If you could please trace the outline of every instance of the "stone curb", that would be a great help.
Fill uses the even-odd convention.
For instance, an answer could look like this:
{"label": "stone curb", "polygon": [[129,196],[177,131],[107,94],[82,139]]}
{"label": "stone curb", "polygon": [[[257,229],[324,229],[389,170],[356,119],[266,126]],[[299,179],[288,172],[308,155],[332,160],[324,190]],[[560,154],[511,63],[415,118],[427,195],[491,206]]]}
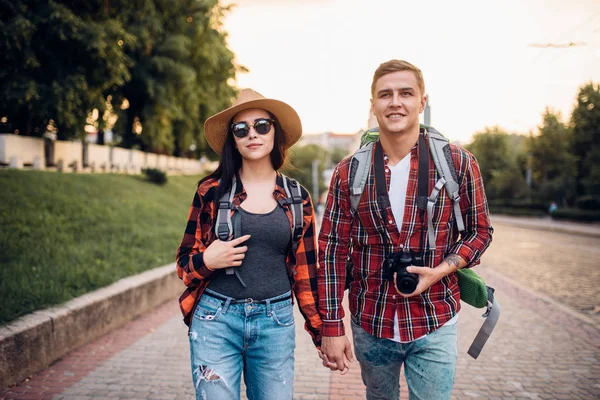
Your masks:
{"label": "stone curb", "polygon": [[20,382],[29,376],[45,368],[68,353],[168,301],[179,295],[182,289],[182,285],[175,271],[174,263],[122,279],[107,287],[85,294],[59,306],[37,311],[22,317],[0,328],[0,387],[7,387]]}
{"label": "stone curb", "polygon": [[492,225],[508,225],[516,227],[539,230],[580,235],[590,237],[595,237],[600,238],[600,226],[596,225],[589,225],[581,223],[575,223],[547,220],[537,220],[533,218],[521,217],[512,217],[494,214],[490,216]]}

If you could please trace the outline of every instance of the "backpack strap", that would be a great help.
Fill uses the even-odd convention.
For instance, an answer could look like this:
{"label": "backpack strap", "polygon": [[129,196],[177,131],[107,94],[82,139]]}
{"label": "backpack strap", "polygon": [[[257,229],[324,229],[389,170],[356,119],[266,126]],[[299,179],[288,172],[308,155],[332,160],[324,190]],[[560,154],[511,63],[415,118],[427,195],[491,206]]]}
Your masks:
{"label": "backpack strap", "polygon": [[[239,236],[241,232],[241,216],[235,213],[233,218],[234,222],[232,223],[231,211],[233,208],[233,200],[237,187],[237,181],[234,174],[232,181],[231,188],[220,197],[218,205],[217,217],[215,227],[215,232],[218,238],[222,241],[228,241]],[[225,269],[226,275],[236,275],[240,283],[243,287],[247,286],[241,277],[237,268],[229,267]]]}
{"label": "backpack strap", "polygon": [[456,224],[459,232],[463,232],[465,230],[460,203],[459,186],[457,182],[457,173],[451,155],[448,140],[433,128],[427,128],[429,142],[430,152],[437,170],[440,177],[429,197],[428,204],[428,229],[431,249],[435,249],[435,240],[431,243],[433,206],[435,203],[442,187],[445,187],[446,191],[453,202],[453,207]]}
{"label": "backpack strap", "polygon": [[500,307],[494,296],[494,289],[488,286],[487,289],[488,295],[487,308],[486,312],[481,316],[486,318],[482,326],[478,332],[473,342],[468,350],[468,354],[476,360],[492,332],[495,327],[500,315]]}
{"label": "backpack strap", "polygon": [[356,212],[357,211],[359,202],[367,180],[371,164],[372,156],[373,142],[370,142],[357,150],[352,157],[350,164],[349,177],[351,211]]}
{"label": "backpack strap", "polygon": [[283,181],[284,185],[283,184],[287,196],[286,203],[291,205],[292,217],[292,248],[295,254],[302,235],[303,227],[303,203],[300,185],[299,185],[295,179],[286,176],[282,174]]}
{"label": "backpack strap", "polygon": [[219,198],[217,217],[215,227],[215,232],[218,238],[222,241],[226,241],[231,239],[234,233],[234,231],[231,220],[231,215],[230,210],[232,209],[233,199],[237,186],[237,181],[235,175],[232,180],[231,188]]}

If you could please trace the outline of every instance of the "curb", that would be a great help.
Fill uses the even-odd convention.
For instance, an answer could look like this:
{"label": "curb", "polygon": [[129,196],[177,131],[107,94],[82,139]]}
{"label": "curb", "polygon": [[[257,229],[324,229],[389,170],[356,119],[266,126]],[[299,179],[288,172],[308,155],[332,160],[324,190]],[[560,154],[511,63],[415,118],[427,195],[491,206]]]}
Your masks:
{"label": "curb", "polygon": [[551,220],[538,220],[531,218],[520,217],[520,218],[501,215],[491,215],[490,218],[493,226],[497,225],[508,225],[516,227],[530,229],[572,234],[577,235],[600,238],[600,226],[596,225],[588,225],[581,223],[558,222]]}
{"label": "curb", "polygon": [[122,279],[104,288],[85,294],[59,306],[37,311],[22,317],[0,328],[0,387],[6,387],[19,383],[29,376],[47,367],[68,353],[137,317],[178,296],[181,291],[181,283],[175,271],[174,263]]}

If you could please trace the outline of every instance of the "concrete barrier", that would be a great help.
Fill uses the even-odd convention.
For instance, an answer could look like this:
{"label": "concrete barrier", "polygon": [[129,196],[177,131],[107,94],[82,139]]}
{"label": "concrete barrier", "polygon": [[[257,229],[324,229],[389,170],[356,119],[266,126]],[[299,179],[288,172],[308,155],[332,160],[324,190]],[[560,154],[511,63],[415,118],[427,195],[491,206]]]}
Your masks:
{"label": "concrete barrier", "polygon": [[139,150],[130,150],[130,156],[129,169],[131,173],[139,174],[144,167],[146,160],[146,153]]}
{"label": "concrete barrier", "polygon": [[80,171],[82,167],[82,144],[80,141],[74,142],[58,140],[54,142],[54,161],[59,167],[59,169]]}
{"label": "concrete barrier", "polygon": [[157,168],[158,166],[158,154],[152,153],[146,153],[145,166],[145,168]]}
{"label": "concrete barrier", "polygon": [[166,172],[168,169],[168,156],[166,155],[165,155],[162,154],[158,155],[158,160],[156,168]]}
{"label": "concrete barrier", "polygon": [[[114,172],[141,173],[141,168],[158,168],[165,172],[188,174],[197,174],[203,171],[203,165],[197,160],[182,158],[115,147],[90,143],[83,144],[79,141],[54,141],[54,153],[53,160],[59,171],[81,170],[84,164],[94,172]],[[29,165],[35,169],[43,169],[46,164],[44,139],[28,137],[11,134],[0,134],[0,164],[15,168],[22,168]],[[86,150],[84,155],[84,145]]]}
{"label": "concrete barrier", "polygon": [[110,148],[109,146],[87,143],[87,165],[92,168],[93,172],[100,171],[106,171],[110,170]]}
{"label": "concrete barrier", "polygon": [[37,162],[41,169],[46,164],[41,160],[45,160],[44,147],[44,141],[40,138],[28,137],[12,134],[0,134],[0,164],[10,164],[12,158],[16,164],[35,165]]}
{"label": "concrete barrier", "polygon": [[112,170],[116,172],[122,172],[126,171],[129,164],[130,158],[130,151],[131,150],[117,147],[111,147],[111,158],[110,158]]}
{"label": "concrete barrier", "polygon": [[32,313],[0,328],[0,389],[20,382],[29,376],[45,368],[68,353],[83,345],[88,343],[131,320],[153,309],[166,301],[175,301],[184,288],[175,271],[175,264],[171,264],[123,279],[105,288],[83,295],[60,306]]}

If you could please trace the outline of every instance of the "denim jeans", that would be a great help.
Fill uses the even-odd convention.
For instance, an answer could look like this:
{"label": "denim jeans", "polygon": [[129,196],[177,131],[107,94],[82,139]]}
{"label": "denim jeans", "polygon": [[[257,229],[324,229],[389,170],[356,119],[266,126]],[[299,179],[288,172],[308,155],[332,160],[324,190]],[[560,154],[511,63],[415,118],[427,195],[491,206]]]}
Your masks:
{"label": "denim jeans", "polygon": [[399,399],[400,393],[400,370],[403,363],[410,399],[427,400],[439,400],[450,399],[454,381],[457,355],[457,324],[441,327],[424,337],[409,343],[400,343],[384,338],[378,338],[369,334],[355,322],[353,316],[352,327],[353,337],[356,356],[361,368],[362,379],[366,387],[367,400],[384,399]]}
{"label": "denim jeans", "polygon": [[293,398],[295,333],[293,307],[291,298],[281,301],[282,298],[291,297],[289,293],[269,299],[266,304],[253,302],[233,304],[231,298],[224,300],[217,299],[206,294],[214,293],[207,289],[195,309],[189,334],[192,374],[197,399],[220,400],[239,399],[241,375],[243,370],[247,397],[251,400],[284,400]]}

